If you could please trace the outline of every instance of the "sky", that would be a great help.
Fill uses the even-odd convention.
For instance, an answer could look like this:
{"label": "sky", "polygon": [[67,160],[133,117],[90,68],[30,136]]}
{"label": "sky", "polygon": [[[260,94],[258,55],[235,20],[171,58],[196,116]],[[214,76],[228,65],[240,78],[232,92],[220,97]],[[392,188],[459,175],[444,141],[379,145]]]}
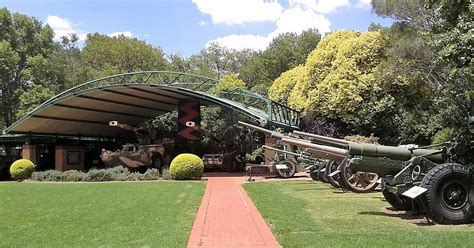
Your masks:
{"label": "sky", "polygon": [[371,23],[379,23],[386,27],[393,21],[376,16],[372,11],[370,5],[370,0],[0,0],[0,7],[6,7],[11,11],[33,16],[52,27],[56,34],[55,39],[70,33],[76,33],[83,41],[88,33],[96,32],[112,36],[120,34],[144,40],[152,45],[159,46],[167,53],[176,53],[187,57],[198,52],[203,49],[211,42],[216,42],[223,46],[236,49],[247,49],[262,50],[266,48],[271,40],[280,33],[289,32],[299,33],[309,28],[316,28],[322,33],[343,29],[359,31],[366,31]]}

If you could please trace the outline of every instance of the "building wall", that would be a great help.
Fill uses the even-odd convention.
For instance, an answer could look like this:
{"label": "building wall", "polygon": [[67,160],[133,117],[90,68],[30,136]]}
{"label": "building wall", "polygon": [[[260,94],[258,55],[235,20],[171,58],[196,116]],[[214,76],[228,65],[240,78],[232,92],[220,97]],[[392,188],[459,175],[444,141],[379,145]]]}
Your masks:
{"label": "building wall", "polygon": [[56,146],[55,157],[56,155],[55,164],[55,169],[59,171],[74,170],[84,170],[84,150],[82,147],[74,146]]}

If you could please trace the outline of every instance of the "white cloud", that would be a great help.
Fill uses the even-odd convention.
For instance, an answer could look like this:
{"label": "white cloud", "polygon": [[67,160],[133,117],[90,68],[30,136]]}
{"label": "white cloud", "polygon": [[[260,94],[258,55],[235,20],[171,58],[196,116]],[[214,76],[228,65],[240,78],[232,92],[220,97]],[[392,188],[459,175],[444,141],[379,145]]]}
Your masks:
{"label": "white cloud", "polygon": [[[329,13],[334,11],[342,7],[350,6],[349,0],[289,0],[289,6],[292,7],[298,7],[307,8],[319,13]],[[366,0],[359,0],[362,1],[368,1]]]}
{"label": "white cloud", "polygon": [[248,48],[256,50],[264,50],[275,37],[282,33],[291,32],[301,34],[303,31],[311,28],[318,29],[320,33],[325,33],[330,32],[330,21],[322,15],[314,12],[313,10],[309,9],[304,10],[299,7],[296,7],[285,10],[276,23],[277,27],[275,30],[266,36],[254,35],[230,35],[213,39],[206,44],[206,48],[211,42],[216,42],[220,45],[226,47],[241,50]]}
{"label": "white cloud", "polygon": [[66,36],[70,34],[78,34],[78,35],[81,40],[85,39],[86,35],[85,33],[75,28],[76,25],[72,24],[68,19],[59,17],[60,16],[53,15],[55,16],[47,16],[46,23],[47,24],[53,29],[55,34],[54,39],[55,41],[59,41],[62,36]]}
{"label": "white cloud", "polygon": [[222,46],[234,49],[241,50],[247,49],[260,50],[264,50],[268,46],[269,42],[268,37],[256,35],[237,35],[233,34],[235,35],[230,35],[222,37],[217,38],[210,41],[206,44],[206,48],[212,43],[217,43]]}
{"label": "white cloud", "polygon": [[320,33],[324,34],[325,33],[330,32],[330,27],[331,23],[327,18],[320,14],[317,14],[313,11],[309,9],[305,10],[297,7],[286,9],[276,23],[277,25],[277,29],[271,33],[270,32],[269,38],[273,39],[275,37],[279,34],[289,32],[293,32],[299,34],[301,34],[303,31],[311,28],[318,29]]}
{"label": "white cloud", "polygon": [[263,0],[192,0],[192,2],[196,4],[200,12],[210,15],[214,24],[222,23],[227,24],[241,24],[250,22],[267,21],[274,21],[278,19],[282,12],[283,8],[278,1],[274,0],[267,1]]}
{"label": "white cloud", "polygon": [[126,36],[124,37],[132,38],[133,36],[133,34],[129,31],[125,31],[121,32],[115,32],[108,34],[107,35],[107,36],[112,37],[117,37],[121,35]]}
{"label": "white cloud", "polygon": [[373,7],[371,5],[371,0],[357,0],[357,4],[356,2],[355,7],[361,8],[365,8],[365,9]]}
{"label": "white cloud", "polygon": [[207,25],[207,22],[202,20],[201,19],[200,24],[201,26],[206,25]]}

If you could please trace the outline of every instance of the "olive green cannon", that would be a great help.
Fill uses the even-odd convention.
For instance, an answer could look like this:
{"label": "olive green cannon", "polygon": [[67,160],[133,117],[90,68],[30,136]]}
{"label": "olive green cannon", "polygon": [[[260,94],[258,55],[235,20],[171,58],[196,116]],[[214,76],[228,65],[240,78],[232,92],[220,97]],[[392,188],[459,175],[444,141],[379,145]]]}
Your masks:
{"label": "olive green cannon", "polygon": [[330,138],[335,140],[324,140],[324,145],[307,142],[306,140],[291,139],[287,138],[282,138],[283,143],[294,145],[299,147],[315,157],[331,160],[333,162],[324,167],[324,172],[329,183],[336,187],[340,187],[345,190],[349,190],[358,193],[368,193],[373,191],[377,187],[379,178],[377,174],[365,172],[353,172],[350,168],[342,166],[349,158],[348,146],[353,143],[332,138]]}
{"label": "olive green cannon", "polygon": [[[328,137],[304,134],[312,139],[311,141],[334,146],[330,149],[318,144],[301,143],[291,139],[282,138],[283,142],[307,147],[307,150],[328,151],[347,157],[341,164],[340,169],[341,182],[348,181],[344,176],[349,169],[353,173],[365,172],[378,174],[382,179],[382,192],[386,200],[395,208],[399,210],[413,210],[415,205],[434,221],[441,224],[457,224],[470,223],[474,217],[474,171],[471,167],[462,165],[457,161],[456,148],[456,143],[449,142],[437,145],[422,147],[398,147],[347,142]],[[300,132],[293,132],[303,136]]]}
{"label": "olive green cannon", "polygon": [[[377,185],[378,176],[376,174],[361,172],[354,175],[348,169],[344,171],[346,173],[344,179],[349,179],[348,181],[340,182],[337,169],[347,157],[346,150],[340,147],[347,148],[347,144],[352,143],[347,141],[326,137],[327,141],[322,145],[312,143],[312,140],[301,139],[295,132],[291,134],[284,134],[247,123],[239,121],[237,124],[265,134],[269,137],[277,138],[279,142],[273,151],[277,153],[278,157],[277,161],[282,161],[275,163],[279,166],[285,163],[293,172],[295,167],[306,169],[312,179],[328,183],[337,188],[341,187],[345,190],[349,190],[360,193],[372,192]],[[308,155],[320,161],[308,163],[307,159],[301,160]],[[285,171],[281,170],[277,170],[278,174],[284,177]],[[262,148],[269,150],[269,147]],[[334,141],[338,144],[333,145]],[[333,173],[335,175],[328,176]]]}

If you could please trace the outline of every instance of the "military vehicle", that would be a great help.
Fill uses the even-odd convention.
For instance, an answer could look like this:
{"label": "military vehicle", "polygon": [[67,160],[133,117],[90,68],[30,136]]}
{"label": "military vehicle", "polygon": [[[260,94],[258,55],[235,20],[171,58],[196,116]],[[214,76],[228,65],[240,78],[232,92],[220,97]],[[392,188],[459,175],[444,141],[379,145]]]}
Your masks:
{"label": "military vehicle", "polygon": [[[100,157],[105,166],[110,167],[122,165],[132,169],[157,168],[162,172],[166,148],[164,147],[174,143],[171,139],[162,138],[160,139],[156,137],[156,132],[152,129],[147,132],[142,131],[125,124],[120,123],[117,121],[110,121],[109,126],[120,128],[133,132],[138,136],[138,144],[125,144],[121,150],[113,151],[103,149]],[[150,140],[154,140],[153,144]]]}

